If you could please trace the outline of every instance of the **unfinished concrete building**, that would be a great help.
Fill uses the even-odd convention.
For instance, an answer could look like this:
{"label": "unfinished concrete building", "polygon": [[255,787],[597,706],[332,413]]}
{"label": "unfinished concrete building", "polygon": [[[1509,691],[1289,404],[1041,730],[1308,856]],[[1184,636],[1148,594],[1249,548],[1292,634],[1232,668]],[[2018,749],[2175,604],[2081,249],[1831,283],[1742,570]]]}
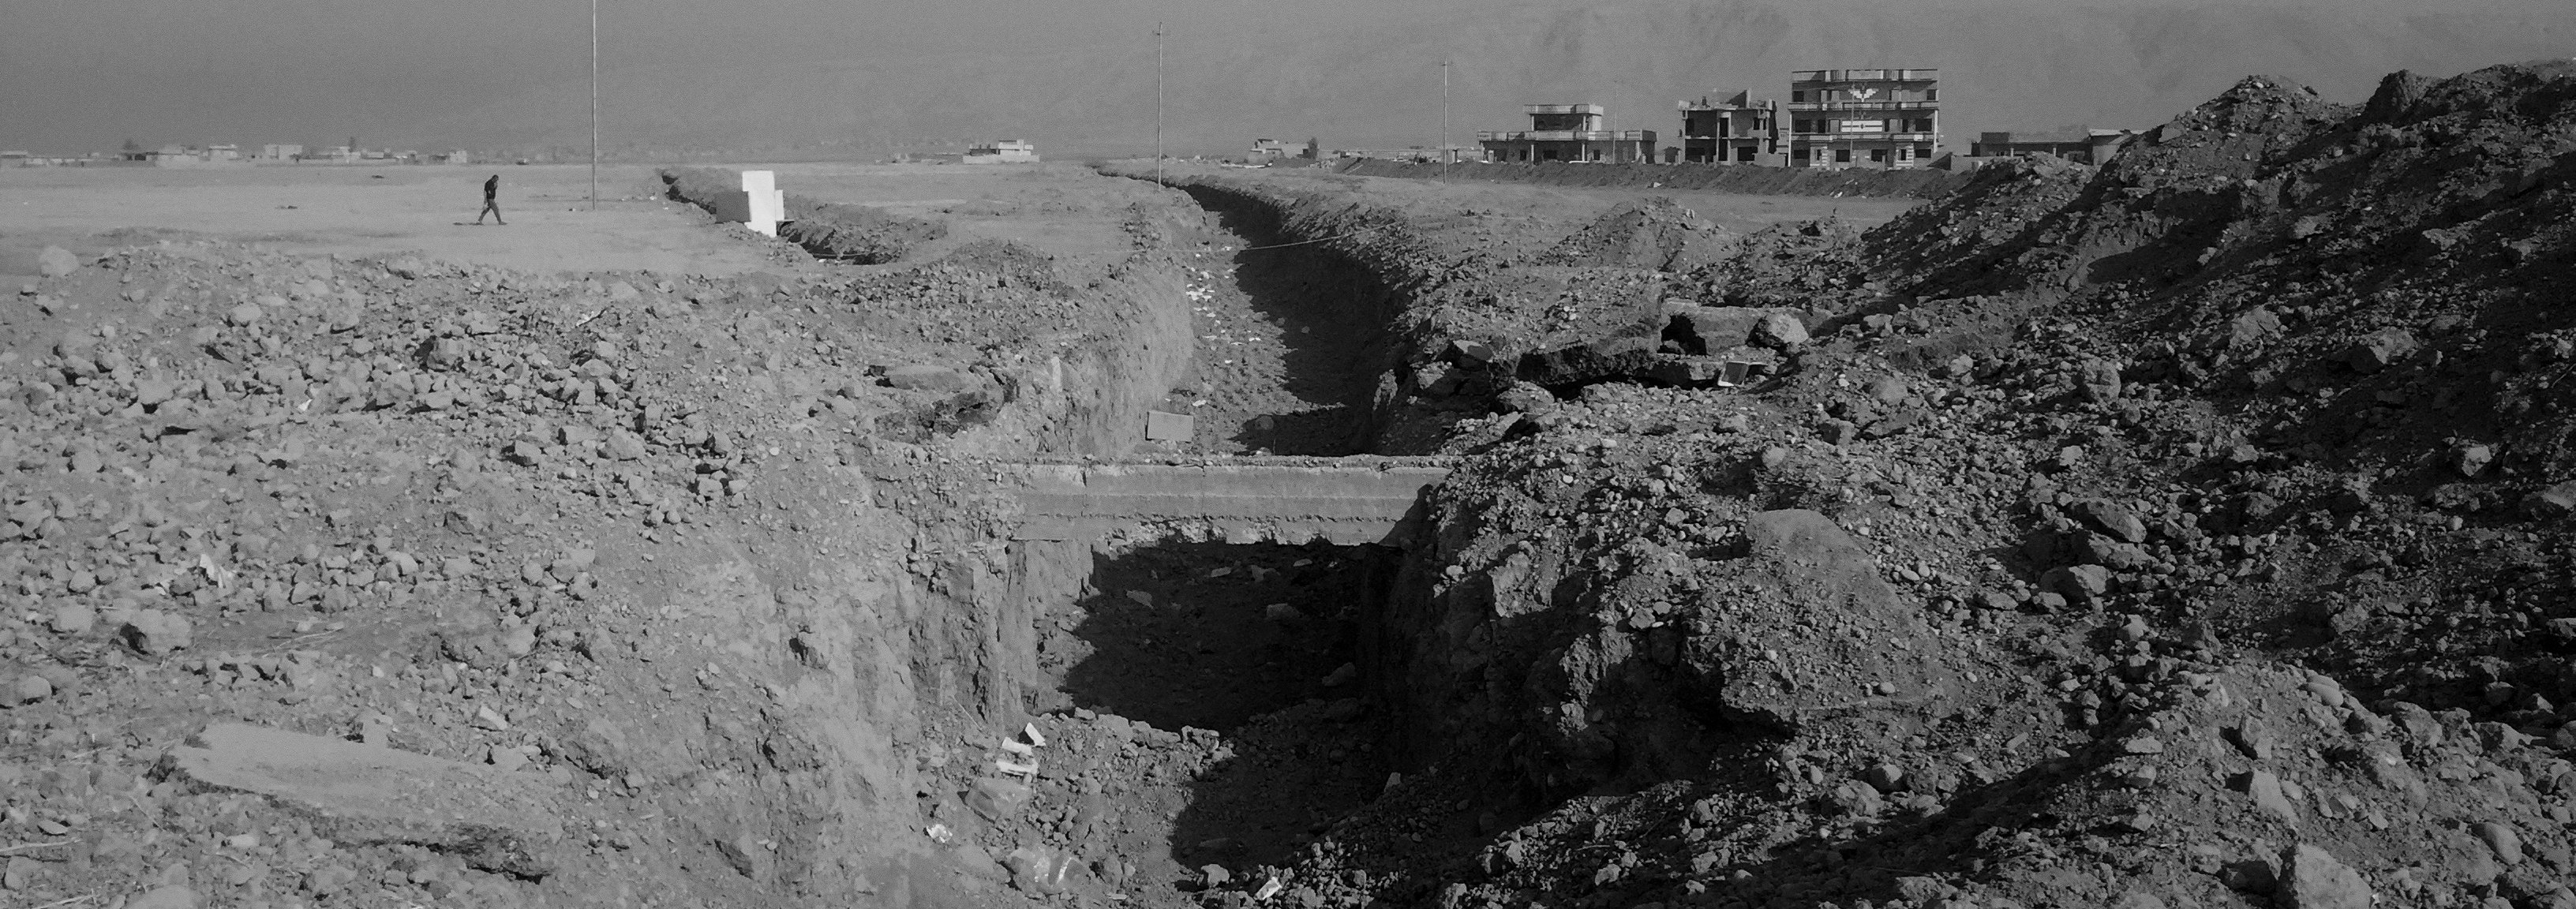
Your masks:
{"label": "unfinished concrete building", "polygon": [[1693,163],[1747,163],[1780,164],[1786,159],[1781,153],[1777,101],[1769,99],[1753,100],[1747,90],[1713,103],[1707,95],[1696,101],[1679,101],[1678,108],[1683,114],[1683,126],[1678,147],[1666,150],[1667,159]]}
{"label": "unfinished concrete building", "polygon": [[1791,121],[1787,161],[1790,166],[1821,167],[1918,168],[1928,166],[1939,153],[1941,142],[1937,69],[1828,69],[1793,72],[1788,112]]}
{"label": "unfinished concrete building", "polygon": [[1488,161],[1518,163],[1566,162],[1570,163],[1611,162],[1652,162],[1656,153],[1657,137],[1654,130],[1613,131],[1605,128],[1606,108],[1596,104],[1526,104],[1523,109],[1532,121],[1529,131],[1481,131],[1476,135]]}

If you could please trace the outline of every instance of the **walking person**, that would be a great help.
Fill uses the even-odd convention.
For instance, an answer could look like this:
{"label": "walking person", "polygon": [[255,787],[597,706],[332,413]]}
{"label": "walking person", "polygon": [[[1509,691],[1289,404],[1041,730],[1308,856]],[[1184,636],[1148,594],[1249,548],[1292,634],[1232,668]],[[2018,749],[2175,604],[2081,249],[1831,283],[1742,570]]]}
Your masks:
{"label": "walking person", "polygon": [[481,225],[485,213],[493,217],[495,225],[506,225],[497,206],[497,192],[500,178],[494,173],[483,183],[484,205],[474,224]]}

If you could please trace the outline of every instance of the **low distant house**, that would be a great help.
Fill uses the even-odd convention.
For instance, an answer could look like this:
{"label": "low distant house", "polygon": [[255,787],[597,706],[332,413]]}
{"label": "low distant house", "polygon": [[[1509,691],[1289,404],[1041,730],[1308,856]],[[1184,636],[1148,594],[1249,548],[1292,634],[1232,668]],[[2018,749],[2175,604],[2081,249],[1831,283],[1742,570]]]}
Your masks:
{"label": "low distant house", "polygon": [[299,144],[266,144],[261,148],[260,158],[264,160],[280,161],[300,158],[304,154],[305,148]]}
{"label": "low distant house", "polygon": [[466,150],[452,150],[441,157],[444,164],[455,165],[465,165],[471,163],[471,156]]}
{"label": "low distant house", "polygon": [[1476,135],[1488,161],[1521,163],[1560,162],[1653,162],[1658,138],[1655,130],[1605,130],[1606,108],[1596,104],[1525,104],[1524,111],[1532,121],[1529,131],[1481,131]]}
{"label": "low distant house", "polygon": [[0,151],[0,166],[28,166],[33,157],[30,152],[12,150]]}
{"label": "low distant house", "polygon": [[215,144],[207,147],[204,156],[205,160],[212,161],[233,161],[241,158],[238,146],[233,144]]}
{"label": "low distant house", "polygon": [[962,164],[1036,163],[1041,159],[1033,143],[1021,140],[1000,140],[995,142],[971,146],[962,158]]}
{"label": "low distant house", "polygon": [[2048,155],[2079,163],[2098,164],[2105,161],[2134,135],[2130,130],[2076,129],[2047,133],[1983,132],[1970,146],[1970,158],[1987,158],[2029,155]]}
{"label": "low distant house", "polygon": [[1266,138],[1260,138],[1255,140],[1247,156],[1247,161],[1251,163],[1265,163],[1290,157],[1292,153],[1290,146],[1278,140]]}

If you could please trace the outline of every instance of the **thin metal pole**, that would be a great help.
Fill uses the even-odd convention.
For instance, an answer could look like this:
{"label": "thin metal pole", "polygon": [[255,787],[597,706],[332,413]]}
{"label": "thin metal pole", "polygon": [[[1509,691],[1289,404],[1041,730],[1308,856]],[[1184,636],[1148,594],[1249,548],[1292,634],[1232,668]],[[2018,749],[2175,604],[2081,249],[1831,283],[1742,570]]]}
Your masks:
{"label": "thin metal pole", "polygon": [[1441,65],[1443,97],[1443,111],[1441,123],[1440,145],[1443,166],[1442,175],[1447,176],[1451,157],[1449,124],[1450,120],[1449,75],[1450,63],[1444,60]]}
{"label": "thin metal pole", "polygon": [[1166,88],[1165,67],[1166,61],[1164,29],[1162,23],[1158,21],[1156,30],[1157,44],[1157,111],[1156,154],[1159,180],[1160,163],[1165,155],[1164,134],[1164,121]]}
{"label": "thin metal pole", "polygon": [[590,154],[590,188],[589,207],[596,212],[598,205],[599,129],[598,118],[598,0],[591,0],[590,7],[590,125],[591,131]]}

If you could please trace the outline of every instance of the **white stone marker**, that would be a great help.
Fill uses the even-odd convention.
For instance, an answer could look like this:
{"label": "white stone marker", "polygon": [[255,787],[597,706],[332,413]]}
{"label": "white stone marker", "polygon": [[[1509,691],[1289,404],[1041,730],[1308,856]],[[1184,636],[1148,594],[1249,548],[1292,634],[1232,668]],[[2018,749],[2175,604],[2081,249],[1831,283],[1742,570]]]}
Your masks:
{"label": "white stone marker", "polygon": [[747,216],[744,222],[747,228],[765,235],[776,236],[778,223],[784,216],[783,192],[775,188],[775,171],[757,170],[741,172],[741,186],[747,197]]}

